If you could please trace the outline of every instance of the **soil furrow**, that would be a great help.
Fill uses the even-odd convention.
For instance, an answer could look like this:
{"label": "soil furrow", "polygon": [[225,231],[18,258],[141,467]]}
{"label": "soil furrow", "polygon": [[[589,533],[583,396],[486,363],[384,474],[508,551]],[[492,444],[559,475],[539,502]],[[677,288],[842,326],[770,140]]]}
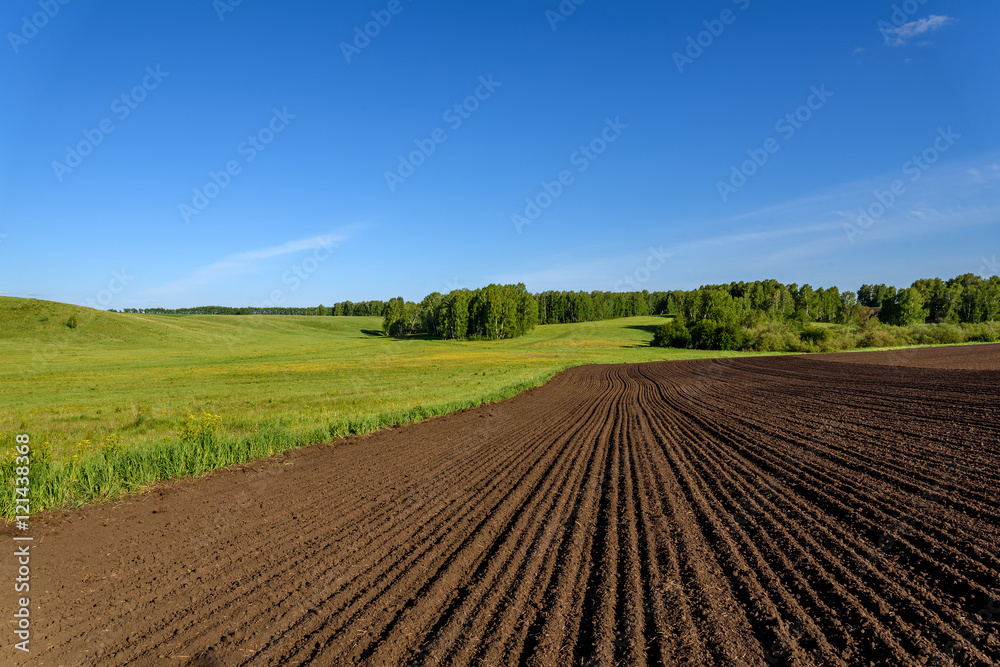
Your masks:
{"label": "soil furrow", "polygon": [[214,473],[202,479],[170,482],[120,502],[38,516],[33,551],[31,665],[515,665],[674,665],[1000,664],[1000,513],[995,500],[1000,477],[1000,344],[857,354],[703,360],[570,368],[545,385],[503,402]]}

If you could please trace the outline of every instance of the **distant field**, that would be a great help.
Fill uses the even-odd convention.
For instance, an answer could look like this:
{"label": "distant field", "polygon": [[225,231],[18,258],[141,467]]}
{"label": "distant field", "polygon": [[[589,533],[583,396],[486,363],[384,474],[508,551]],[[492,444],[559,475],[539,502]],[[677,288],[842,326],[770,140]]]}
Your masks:
{"label": "distant field", "polygon": [[[575,365],[740,355],[725,353],[651,348],[652,329],[664,318],[641,317],[590,323],[540,326],[524,338],[504,341],[464,342],[428,339],[394,340],[379,335],[380,318],[281,316],[164,316],[110,313],[43,301],[0,297],[0,397],[5,407],[0,422],[0,443],[8,453],[16,433],[28,433],[56,468],[67,466],[50,485],[51,502],[81,501],[130,490],[156,479],[197,473],[294,447],[385,427],[508,397],[543,382],[562,369]],[[157,450],[178,450],[182,442],[195,447],[163,458]],[[138,452],[130,461],[111,461],[128,449]],[[79,325],[71,329],[65,323],[75,313]]]}

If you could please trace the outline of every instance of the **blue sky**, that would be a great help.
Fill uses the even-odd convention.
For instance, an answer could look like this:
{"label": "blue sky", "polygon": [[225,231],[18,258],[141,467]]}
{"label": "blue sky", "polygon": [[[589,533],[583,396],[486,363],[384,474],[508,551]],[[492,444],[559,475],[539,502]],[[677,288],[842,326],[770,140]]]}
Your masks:
{"label": "blue sky", "polygon": [[995,1],[798,3],[731,0],[697,3],[563,1],[468,3],[408,0],[325,3],[204,0],[186,3],[11,0],[1,12],[0,76],[9,101],[0,110],[0,292],[110,308],[265,304],[298,305],[406,297],[496,282],[525,282],[529,289],[688,289],[702,284],[767,278],[854,290],[863,282],[907,284],[920,277],[995,273],[1000,252],[1000,54],[996,37],[1000,7]]}

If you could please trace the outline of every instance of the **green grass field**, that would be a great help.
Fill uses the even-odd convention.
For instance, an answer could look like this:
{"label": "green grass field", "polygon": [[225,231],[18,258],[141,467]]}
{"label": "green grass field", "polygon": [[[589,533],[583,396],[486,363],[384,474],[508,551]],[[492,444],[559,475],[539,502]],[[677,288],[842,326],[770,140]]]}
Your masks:
{"label": "green grass field", "polygon": [[[33,510],[114,497],[158,480],[201,473],[297,447],[416,420],[501,399],[540,384],[565,367],[593,363],[620,363],[739,354],[651,348],[648,344],[660,317],[642,317],[591,323],[540,326],[523,338],[505,341],[462,342],[420,338],[397,340],[378,335],[380,318],[280,316],[160,316],[111,313],[51,302],[0,297],[0,397],[4,405],[0,435],[4,479],[12,477],[14,435],[29,434],[33,449]],[[13,486],[7,482],[0,491],[0,515],[12,517]],[[75,329],[65,325],[73,313],[79,321]]]}

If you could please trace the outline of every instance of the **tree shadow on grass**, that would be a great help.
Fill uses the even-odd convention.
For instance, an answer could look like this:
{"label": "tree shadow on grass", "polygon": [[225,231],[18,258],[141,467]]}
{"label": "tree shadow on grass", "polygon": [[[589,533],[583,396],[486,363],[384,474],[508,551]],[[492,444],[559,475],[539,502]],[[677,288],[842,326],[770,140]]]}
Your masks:
{"label": "tree shadow on grass", "polygon": [[427,341],[432,340],[442,340],[441,337],[425,333],[402,335],[404,336],[388,336],[381,330],[361,329],[360,333],[366,336],[389,338],[396,340],[423,340]]}
{"label": "tree shadow on grass", "polygon": [[655,334],[656,330],[661,324],[652,324],[648,325],[629,325],[624,328],[644,331],[652,335]]}
{"label": "tree shadow on grass", "polygon": [[[653,336],[655,335],[656,329],[663,323],[656,323],[658,324],[640,325],[628,325],[624,328],[643,331]],[[624,348],[646,348],[651,347],[651,341],[649,342],[645,342],[621,346]],[[671,320],[665,318],[663,324]]]}

